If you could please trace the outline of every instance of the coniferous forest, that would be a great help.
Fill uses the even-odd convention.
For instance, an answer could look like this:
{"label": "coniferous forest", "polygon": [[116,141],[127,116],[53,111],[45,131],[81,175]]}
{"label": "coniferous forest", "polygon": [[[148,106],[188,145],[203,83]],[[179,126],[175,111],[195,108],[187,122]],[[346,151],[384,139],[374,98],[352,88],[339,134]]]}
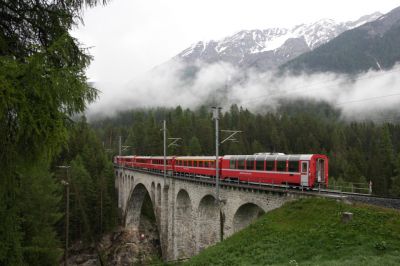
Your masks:
{"label": "coniferous forest", "polygon": [[5,0],[0,2],[0,200],[0,265],[58,265],[63,253],[65,234],[64,229],[66,186],[70,188],[70,226],[69,237],[70,243],[77,240],[93,241],[116,224],[116,213],[111,156],[107,156],[101,143],[85,121],[74,121],[70,118],[84,111],[88,103],[93,102],[97,97],[97,90],[88,84],[85,71],[91,60],[87,50],[69,33],[72,27],[80,23],[83,9],[107,1],[44,1]]}
{"label": "coniferous forest", "polygon": [[[372,181],[374,194],[400,196],[400,125],[385,122],[384,120],[375,122],[367,121],[348,121],[341,118],[340,111],[323,102],[319,102],[304,100],[283,102],[277,110],[273,112],[255,113],[232,104],[229,110],[223,110],[220,120],[220,129],[243,131],[236,138],[237,142],[226,142],[220,146],[220,154],[224,155],[233,154],[253,154],[259,152],[281,152],[289,154],[296,154],[321,153],[329,156],[329,174],[331,182],[364,184],[368,187],[369,182]],[[121,112],[115,117],[97,120],[91,124],[107,148],[117,149],[119,135],[122,135],[123,145],[129,146],[123,154],[152,155],[163,155],[162,122],[164,116],[167,122],[168,136],[182,138],[178,146],[173,146],[168,149],[168,155],[215,155],[215,130],[210,107],[203,106],[195,110],[185,109],[178,107],[171,109],[160,108],[156,109],[136,110]],[[228,136],[221,132],[221,139]]]}

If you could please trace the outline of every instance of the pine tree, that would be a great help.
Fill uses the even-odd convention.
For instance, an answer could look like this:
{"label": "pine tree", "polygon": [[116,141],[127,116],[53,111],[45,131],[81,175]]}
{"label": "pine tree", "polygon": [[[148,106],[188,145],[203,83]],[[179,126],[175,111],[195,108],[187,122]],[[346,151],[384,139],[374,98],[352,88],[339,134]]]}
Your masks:
{"label": "pine tree", "polygon": [[0,216],[0,265],[23,265],[23,259],[21,249],[24,229],[21,225],[21,213],[18,209],[22,199],[21,181],[18,168],[24,166],[26,162],[34,163],[44,156],[50,158],[58,153],[60,147],[66,140],[69,117],[84,110],[87,103],[96,99],[97,91],[88,85],[84,70],[89,64],[91,58],[86,52],[70,34],[71,27],[81,20],[82,11],[85,6],[94,6],[98,1],[94,0],[80,1],[49,1],[41,0],[35,1],[15,0],[13,1],[0,1],[0,82],[1,100],[0,107]]}
{"label": "pine tree", "polygon": [[391,178],[392,185],[390,191],[391,195],[398,197],[400,196],[400,154],[398,154],[396,161],[395,175]]}
{"label": "pine tree", "polygon": [[59,248],[60,244],[56,236],[55,223],[63,216],[59,211],[59,206],[61,198],[60,191],[62,189],[60,180],[56,180],[49,172],[49,165],[44,159],[34,165],[28,166],[21,166],[19,170],[21,174],[21,196],[20,201],[21,203],[20,210],[23,215],[21,221],[21,228],[24,233],[22,242],[23,260],[29,265],[54,265],[58,263],[61,253]]}
{"label": "pine tree", "polygon": [[201,155],[201,146],[199,141],[197,137],[195,136],[194,136],[190,139],[189,144],[189,151],[190,149],[189,155]]}

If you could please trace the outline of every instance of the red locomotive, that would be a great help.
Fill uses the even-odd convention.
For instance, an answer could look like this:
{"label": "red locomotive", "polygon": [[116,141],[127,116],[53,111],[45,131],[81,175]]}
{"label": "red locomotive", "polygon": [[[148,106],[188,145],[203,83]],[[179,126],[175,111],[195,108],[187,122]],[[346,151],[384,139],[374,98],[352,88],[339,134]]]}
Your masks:
{"label": "red locomotive", "polygon": [[[228,155],[219,157],[218,163],[219,169],[219,175],[221,180],[233,180],[239,182],[271,184],[310,187],[320,186],[327,187],[328,183],[328,160],[327,156],[318,154],[294,155],[288,155],[281,153],[260,153],[253,155]],[[182,176],[215,178],[216,170],[216,164],[215,156],[168,156],[166,162],[166,166],[167,172]],[[114,163],[121,166],[161,173],[164,171],[164,157],[134,156],[115,156]]]}

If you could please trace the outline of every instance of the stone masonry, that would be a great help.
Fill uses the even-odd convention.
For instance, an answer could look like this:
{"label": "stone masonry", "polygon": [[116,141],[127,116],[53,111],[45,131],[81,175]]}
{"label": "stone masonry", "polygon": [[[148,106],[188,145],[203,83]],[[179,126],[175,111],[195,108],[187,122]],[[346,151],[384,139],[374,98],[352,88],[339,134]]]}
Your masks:
{"label": "stone masonry", "polygon": [[115,184],[118,191],[118,205],[124,216],[125,226],[134,230],[139,228],[141,208],[147,192],[151,199],[160,237],[163,260],[168,261],[188,258],[198,253],[203,249],[224,239],[245,227],[264,213],[279,207],[284,203],[299,196],[286,192],[270,192],[232,187],[221,187],[220,192],[221,203],[219,207],[215,199],[215,186],[210,184],[167,177],[165,181],[163,176],[159,175],[135,171],[131,169],[121,168],[115,168],[116,177]]}

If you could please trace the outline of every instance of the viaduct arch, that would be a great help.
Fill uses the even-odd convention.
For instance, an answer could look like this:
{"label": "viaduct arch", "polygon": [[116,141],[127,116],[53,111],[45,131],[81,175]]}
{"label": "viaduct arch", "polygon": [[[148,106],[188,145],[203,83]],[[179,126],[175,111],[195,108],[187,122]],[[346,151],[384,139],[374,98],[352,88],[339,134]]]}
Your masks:
{"label": "viaduct arch", "polygon": [[143,204],[147,196],[151,203],[151,208],[156,220],[156,226],[159,233],[163,259],[167,261],[187,258],[192,256],[209,246],[214,244],[240,230],[265,213],[279,207],[286,202],[298,198],[289,192],[260,191],[233,187],[221,187],[220,192],[222,202],[219,206],[215,198],[215,186],[209,183],[177,178],[168,178],[164,180],[163,176],[152,173],[139,172],[129,168],[116,168],[116,180],[115,185],[118,192],[118,204],[125,218],[125,226],[134,230],[139,230]]}

